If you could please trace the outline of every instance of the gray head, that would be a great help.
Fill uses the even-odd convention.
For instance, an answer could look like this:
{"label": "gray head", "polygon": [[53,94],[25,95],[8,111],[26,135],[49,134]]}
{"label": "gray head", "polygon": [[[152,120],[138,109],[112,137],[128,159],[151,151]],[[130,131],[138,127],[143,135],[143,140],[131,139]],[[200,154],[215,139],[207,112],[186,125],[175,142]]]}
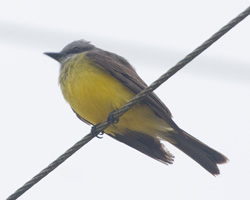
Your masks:
{"label": "gray head", "polygon": [[77,40],[79,41],[75,41],[67,45],[63,48],[61,52],[56,53],[54,52],[47,52],[43,53],[45,54],[52,58],[56,60],[60,63],[63,64],[69,60],[70,59],[77,54],[94,49],[95,47],[94,45],[90,44],[90,42],[83,40]]}

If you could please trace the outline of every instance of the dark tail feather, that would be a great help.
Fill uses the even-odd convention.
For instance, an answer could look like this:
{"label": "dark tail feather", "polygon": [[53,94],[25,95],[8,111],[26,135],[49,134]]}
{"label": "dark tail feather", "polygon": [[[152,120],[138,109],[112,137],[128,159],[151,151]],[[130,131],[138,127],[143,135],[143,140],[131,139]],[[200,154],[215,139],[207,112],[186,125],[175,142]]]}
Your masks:
{"label": "dark tail feather", "polygon": [[219,168],[218,168],[217,164],[222,164],[227,162],[229,160],[225,156],[206,145],[184,131],[183,132],[178,134],[174,133],[171,134],[171,138],[173,138],[176,143],[172,144],[175,146],[193,159],[197,162],[209,172],[213,175],[217,175],[220,174]]}
{"label": "dark tail feather", "polygon": [[[228,160],[225,156],[209,147],[187,133],[179,129],[181,133],[161,134],[160,138],[165,140],[169,142],[185,153],[197,162],[208,171],[213,175],[217,175],[221,173],[216,165],[219,164],[226,163]],[[134,131],[128,130],[124,134],[112,133],[112,135],[108,134],[119,141],[124,143],[153,158],[165,164],[172,164],[174,158],[160,142],[157,138],[141,133]]]}

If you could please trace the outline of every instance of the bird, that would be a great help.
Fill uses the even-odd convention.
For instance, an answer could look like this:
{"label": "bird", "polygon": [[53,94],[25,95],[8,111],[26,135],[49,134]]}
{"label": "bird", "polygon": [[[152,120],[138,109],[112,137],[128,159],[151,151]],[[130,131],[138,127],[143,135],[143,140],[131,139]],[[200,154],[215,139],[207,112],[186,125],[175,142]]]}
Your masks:
{"label": "bird", "polygon": [[[77,40],[67,45],[59,52],[45,52],[46,55],[54,59],[60,63],[59,83],[63,96],[79,119],[85,123],[94,127],[109,118],[111,113],[118,109],[131,100],[134,96],[147,87],[147,84],[143,81],[129,62],[124,58],[114,53],[99,48],[85,40]],[[225,163],[229,160],[227,157],[197,139],[183,130],[173,121],[171,112],[155,93],[152,92],[140,102],[135,104],[129,111],[122,116],[114,123],[104,130],[104,133],[121,142],[143,153],[150,157],[167,165],[173,163],[174,157],[167,149],[163,143],[165,140],[186,154],[214,176],[221,174],[217,165]]]}

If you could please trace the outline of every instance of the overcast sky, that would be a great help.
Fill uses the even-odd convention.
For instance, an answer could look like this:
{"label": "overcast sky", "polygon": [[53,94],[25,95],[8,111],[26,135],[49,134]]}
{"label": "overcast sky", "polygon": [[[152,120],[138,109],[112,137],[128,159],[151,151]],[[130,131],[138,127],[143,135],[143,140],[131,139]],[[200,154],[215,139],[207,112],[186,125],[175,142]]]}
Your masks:
{"label": "overcast sky", "polygon": [[[239,0],[203,1],[193,0],[161,1],[157,0],[151,1],[116,1],[112,0],[102,1],[92,0],[50,1],[25,0],[21,1],[13,0],[2,3],[0,10],[0,42],[1,68],[0,89],[1,93],[0,114],[0,155],[1,159],[0,172],[0,199],[4,199],[44,168],[90,131],[90,127],[84,124],[77,118],[63,98],[58,83],[59,64],[42,54],[47,51],[60,51],[66,44],[79,39],[89,40],[96,46],[123,56],[135,67],[138,73],[148,84],[152,82],[219,29],[249,6],[249,1]],[[105,135],[102,140],[95,138],[59,167],[21,197],[20,200],[79,199],[145,199],[187,199],[198,200],[225,199],[229,200],[242,199],[249,199],[250,161],[250,136],[249,132],[250,116],[250,38],[250,18],[248,17],[210,48],[156,90],[157,94],[170,109],[174,117],[174,121],[183,129],[205,143],[226,155],[231,161],[225,165],[220,165],[221,176],[213,177],[187,156],[169,144],[164,143],[175,157],[174,165],[166,166]]]}

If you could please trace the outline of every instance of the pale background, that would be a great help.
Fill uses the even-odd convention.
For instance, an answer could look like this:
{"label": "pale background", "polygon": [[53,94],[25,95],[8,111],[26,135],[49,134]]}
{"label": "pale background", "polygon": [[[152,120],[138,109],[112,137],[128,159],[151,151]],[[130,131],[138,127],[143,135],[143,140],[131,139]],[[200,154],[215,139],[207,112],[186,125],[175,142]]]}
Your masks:
{"label": "pale background", "polygon": [[[1,93],[0,112],[0,156],[1,160],[0,171],[0,199],[4,199],[50,163],[90,131],[90,127],[78,120],[63,98],[57,81],[59,64],[42,54],[46,51],[58,51],[72,41],[84,38],[99,47],[121,55],[128,59],[143,79],[149,84],[157,78],[216,31],[249,6],[249,0],[171,1],[136,1],[132,0],[120,1],[111,0],[105,1],[76,1],[26,0],[20,1],[15,0],[2,2],[0,9],[0,52],[1,58],[0,89]],[[22,200],[72,199],[76,200],[85,199],[145,199],[190,199],[195,200],[226,199],[249,199],[250,177],[250,138],[249,134],[250,114],[250,18],[248,17],[214,45],[159,88],[156,92],[170,109],[176,122],[179,126],[199,139],[225,154],[231,160],[228,164],[220,166],[221,176],[213,177],[191,159],[175,148],[166,143],[168,148],[176,157],[174,165],[166,166],[106,136],[102,139],[94,139],[58,168],[21,197]]]}

